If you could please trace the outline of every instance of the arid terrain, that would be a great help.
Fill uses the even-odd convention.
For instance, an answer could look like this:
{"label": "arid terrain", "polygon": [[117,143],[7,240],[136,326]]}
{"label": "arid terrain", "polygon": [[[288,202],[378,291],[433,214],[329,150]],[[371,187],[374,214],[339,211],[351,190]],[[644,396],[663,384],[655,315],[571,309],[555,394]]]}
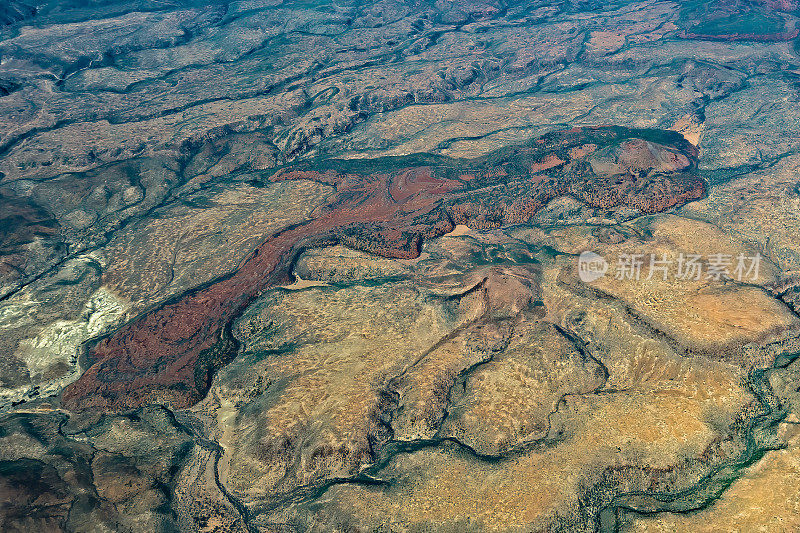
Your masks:
{"label": "arid terrain", "polygon": [[449,1],[113,0],[0,0],[0,532],[365,532],[800,532],[800,4],[794,0]]}

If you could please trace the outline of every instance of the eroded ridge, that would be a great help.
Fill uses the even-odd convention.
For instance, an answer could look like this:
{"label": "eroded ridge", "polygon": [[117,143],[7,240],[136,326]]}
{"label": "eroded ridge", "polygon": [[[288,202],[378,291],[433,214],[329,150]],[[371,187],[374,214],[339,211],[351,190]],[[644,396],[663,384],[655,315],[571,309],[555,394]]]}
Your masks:
{"label": "eroded ridge", "polygon": [[507,147],[480,158],[463,160],[421,155],[365,161],[327,161],[281,169],[269,181],[313,180],[334,186],[330,199],[307,222],[282,230],[263,242],[235,272],[209,285],[195,289],[133,321],[95,346],[87,356],[91,365],[80,379],[65,390],[62,400],[68,409],[128,409],[151,403],[163,403],[179,409],[193,404],[203,398],[215,370],[229,361],[237,349],[226,328],[263,289],[288,281],[294,258],[305,248],[342,244],[389,258],[416,258],[424,240],[441,236],[460,224],[479,230],[527,222],[554,198],[571,196],[611,217],[627,217],[663,211],[705,195],[705,182],[697,175],[697,149],[677,133],[659,130],[639,130],[609,126],[575,129],[549,134],[522,146]]}

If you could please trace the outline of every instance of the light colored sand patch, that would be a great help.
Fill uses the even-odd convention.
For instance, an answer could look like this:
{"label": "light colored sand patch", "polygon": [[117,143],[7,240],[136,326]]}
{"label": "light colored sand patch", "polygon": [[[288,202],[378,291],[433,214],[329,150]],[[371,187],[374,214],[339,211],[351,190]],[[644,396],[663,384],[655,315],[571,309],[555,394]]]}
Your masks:
{"label": "light colored sand patch", "polygon": [[238,413],[233,403],[228,399],[214,394],[214,399],[219,402],[219,407],[216,413],[217,423],[220,433],[217,438],[219,444],[225,451],[218,464],[218,474],[221,483],[226,483],[229,469],[231,454],[234,438],[235,420]]}
{"label": "light colored sand patch", "polygon": [[465,225],[456,225],[454,229],[449,233],[445,234],[444,237],[458,237],[466,235],[472,235],[473,233],[469,227]]}
{"label": "light colored sand patch", "polygon": [[694,114],[687,114],[676,121],[669,129],[682,134],[684,138],[695,146],[699,147],[705,127],[704,122],[700,122]]}
{"label": "light colored sand patch", "polygon": [[75,320],[58,320],[44,327],[37,336],[20,340],[14,355],[25,364],[31,378],[31,384],[11,389],[6,388],[0,389],[0,405],[6,402],[18,401],[30,393],[34,387],[38,387],[39,396],[44,397],[56,393],[81,375],[78,360],[82,344],[89,339],[103,334],[120,321],[127,307],[120,298],[104,287],[100,287],[88,300],[79,318]]}
{"label": "light colored sand patch", "polygon": [[310,287],[323,286],[327,286],[328,284],[321,281],[305,280],[296,274],[294,274],[295,280],[292,284],[283,286],[281,288],[292,290],[297,290],[304,289]]}

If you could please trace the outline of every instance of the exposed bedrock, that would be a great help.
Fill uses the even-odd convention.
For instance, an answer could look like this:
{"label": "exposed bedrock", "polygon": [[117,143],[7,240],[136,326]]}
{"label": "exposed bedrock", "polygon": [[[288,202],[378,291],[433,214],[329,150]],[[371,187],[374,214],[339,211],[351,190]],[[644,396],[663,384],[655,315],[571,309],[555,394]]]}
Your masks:
{"label": "exposed bedrock", "polygon": [[77,410],[89,408],[128,409],[151,403],[164,403],[176,408],[190,406],[203,398],[214,372],[235,355],[237,347],[226,328],[263,289],[288,281],[291,265],[300,252],[309,248],[341,244],[385,257],[412,258],[418,256],[423,241],[448,233],[459,223],[478,230],[528,222],[555,197],[571,196],[595,210],[601,218],[622,218],[663,211],[705,195],[705,183],[697,172],[697,149],[679,134],[660,130],[637,130],[614,126],[574,129],[546,135],[526,145],[503,148],[484,157],[467,160],[422,155],[364,161],[325,161],[279,170],[270,181],[312,180],[336,187],[327,204],[316,209],[311,220],[279,231],[260,245],[235,273],[193,290],[132,321],[91,349],[86,360],[90,365],[82,377],[66,389],[62,398],[66,407]]}

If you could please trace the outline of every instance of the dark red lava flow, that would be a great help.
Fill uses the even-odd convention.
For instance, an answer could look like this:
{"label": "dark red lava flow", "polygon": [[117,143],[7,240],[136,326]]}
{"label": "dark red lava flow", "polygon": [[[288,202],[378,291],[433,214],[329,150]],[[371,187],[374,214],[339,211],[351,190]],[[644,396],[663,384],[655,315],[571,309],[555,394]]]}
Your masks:
{"label": "dark red lava flow", "polygon": [[204,398],[214,372],[236,353],[236,342],[230,337],[229,326],[263,289],[288,281],[292,262],[304,249],[339,243],[386,257],[416,258],[424,240],[443,235],[461,223],[480,230],[530,221],[533,215],[555,197],[570,195],[597,209],[634,208],[643,213],[656,213],[704,196],[705,184],[697,172],[697,149],[676,133],[659,130],[634,130],[618,127],[580,128],[549,134],[525,146],[506,148],[474,160],[455,160],[431,155],[366,161],[325,161],[309,167],[284,168],[269,179],[273,181],[310,179],[332,185],[336,189],[327,205],[317,209],[311,220],[280,232],[263,242],[233,274],[208,286],[195,289],[125,325],[91,349],[87,358],[91,365],[62,395],[63,406],[76,411],[91,408],[124,410],[155,402],[182,409]]}

